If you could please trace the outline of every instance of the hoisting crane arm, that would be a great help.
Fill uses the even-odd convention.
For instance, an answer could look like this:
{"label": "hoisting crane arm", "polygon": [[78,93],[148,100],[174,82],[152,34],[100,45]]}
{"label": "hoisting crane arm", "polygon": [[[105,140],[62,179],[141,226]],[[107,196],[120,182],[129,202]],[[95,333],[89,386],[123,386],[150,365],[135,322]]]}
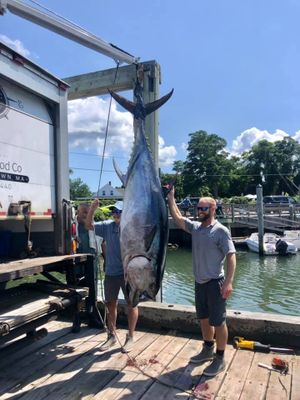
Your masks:
{"label": "hoisting crane arm", "polygon": [[17,0],[0,0],[0,15],[3,15],[8,10],[14,14],[37,24],[72,40],[107,56],[117,61],[124,62],[128,64],[138,63],[138,58],[135,57],[113,45],[108,43],[75,25],[64,21],[61,21],[54,17],[29,6],[29,5]]}

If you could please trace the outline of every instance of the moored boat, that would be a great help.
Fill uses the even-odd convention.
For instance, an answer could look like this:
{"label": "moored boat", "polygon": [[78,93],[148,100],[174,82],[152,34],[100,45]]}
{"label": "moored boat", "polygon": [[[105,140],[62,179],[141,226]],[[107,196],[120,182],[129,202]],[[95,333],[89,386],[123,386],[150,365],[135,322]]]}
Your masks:
{"label": "moored boat", "polygon": [[300,250],[300,230],[285,230],[283,235],[282,239],[289,242],[293,244],[297,247],[298,251]]}
{"label": "moored boat", "polygon": [[[263,239],[263,247],[264,255],[281,255],[296,254],[298,248],[292,243],[284,239],[278,235],[274,233],[265,233]],[[246,243],[250,251],[257,253],[259,253],[259,246],[258,233],[256,232],[251,234],[249,238],[246,239]]]}

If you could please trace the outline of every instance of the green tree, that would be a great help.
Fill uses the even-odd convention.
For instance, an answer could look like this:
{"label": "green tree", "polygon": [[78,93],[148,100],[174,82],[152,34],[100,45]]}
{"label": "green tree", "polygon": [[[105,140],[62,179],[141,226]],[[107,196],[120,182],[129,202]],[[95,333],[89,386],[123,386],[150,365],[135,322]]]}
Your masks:
{"label": "green tree", "polygon": [[73,179],[70,178],[70,199],[73,200],[80,198],[90,198],[92,197],[92,193],[87,184],[82,181],[81,178],[77,178]]}
{"label": "green tree", "polygon": [[300,144],[296,141],[289,137],[287,137],[282,140],[274,143],[274,151],[276,159],[276,164],[278,175],[278,193],[287,192],[290,194],[298,193],[298,186],[300,182],[300,176],[299,172],[300,166]]}
{"label": "green tree", "polygon": [[184,164],[184,168],[182,173],[183,177],[183,185],[185,193],[189,193],[194,196],[198,196],[201,192],[201,188],[205,186],[215,197],[227,195],[230,185],[230,176],[236,168],[235,164],[235,160],[231,160],[228,153],[225,149],[227,143],[224,139],[215,134],[209,134],[202,130],[190,134],[190,138],[187,149],[188,153],[187,159]]}
{"label": "green tree", "polygon": [[183,181],[182,174],[181,176],[184,166],[184,162],[180,160],[179,161],[175,161],[172,168],[175,173],[161,173],[160,178],[162,186],[169,184],[174,184],[175,188],[175,195],[178,200],[180,200],[185,197],[183,187]]}
{"label": "green tree", "polygon": [[247,152],[242,155],[244,171],[249,175],[248,188],[249,193],[253,191],[257,184],[263,184],[264,194],[278,194],[285,192],[292,194],[296,193],[296,188],[300,182],[299,168],[300,168],[300,144],[290,137],[287,137],[282,140],[272,143],[262,140],[257,143]]}

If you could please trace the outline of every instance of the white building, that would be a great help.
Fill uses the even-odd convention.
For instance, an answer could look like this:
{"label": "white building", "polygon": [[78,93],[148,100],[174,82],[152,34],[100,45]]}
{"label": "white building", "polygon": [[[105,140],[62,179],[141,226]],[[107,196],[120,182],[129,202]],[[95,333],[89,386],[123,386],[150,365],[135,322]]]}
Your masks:
{"label": "white building", "polygon": [[[100,198],[107,199],[123,199],[124,193],[124,189],[120,188],[116,188],[112,186],[110,180],[108,183],[99,189],[99,191],[98,195]],[[97,192],[96,194],[95,193],[93,197],[97,197]]]}

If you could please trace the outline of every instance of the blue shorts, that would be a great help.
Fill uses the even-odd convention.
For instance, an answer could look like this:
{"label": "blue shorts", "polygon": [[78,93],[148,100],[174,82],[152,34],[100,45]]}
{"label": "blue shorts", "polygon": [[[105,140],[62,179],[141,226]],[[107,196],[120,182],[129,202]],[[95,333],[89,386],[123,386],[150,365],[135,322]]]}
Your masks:
{"label": "blue shorts", "polygon": [[126,291],[125,284],[124,275],[112,276],[105,275],[104,284],[104,289],[105,301],[108,302],[117,301],[120,289],[122,289],[123,294],[126,301],[128,304],[128,296]]}
{"label": "blue shorts", "polygon": [[226,299],[223,298],[221,292],[222,286],[224,282],[224,277],[217,279],[213,279],[205,283],[201,284],[195,282],[195,302],[197,318],[202,319],[208,319],[211,326],[220,326],[224,324],[226,320]]}

